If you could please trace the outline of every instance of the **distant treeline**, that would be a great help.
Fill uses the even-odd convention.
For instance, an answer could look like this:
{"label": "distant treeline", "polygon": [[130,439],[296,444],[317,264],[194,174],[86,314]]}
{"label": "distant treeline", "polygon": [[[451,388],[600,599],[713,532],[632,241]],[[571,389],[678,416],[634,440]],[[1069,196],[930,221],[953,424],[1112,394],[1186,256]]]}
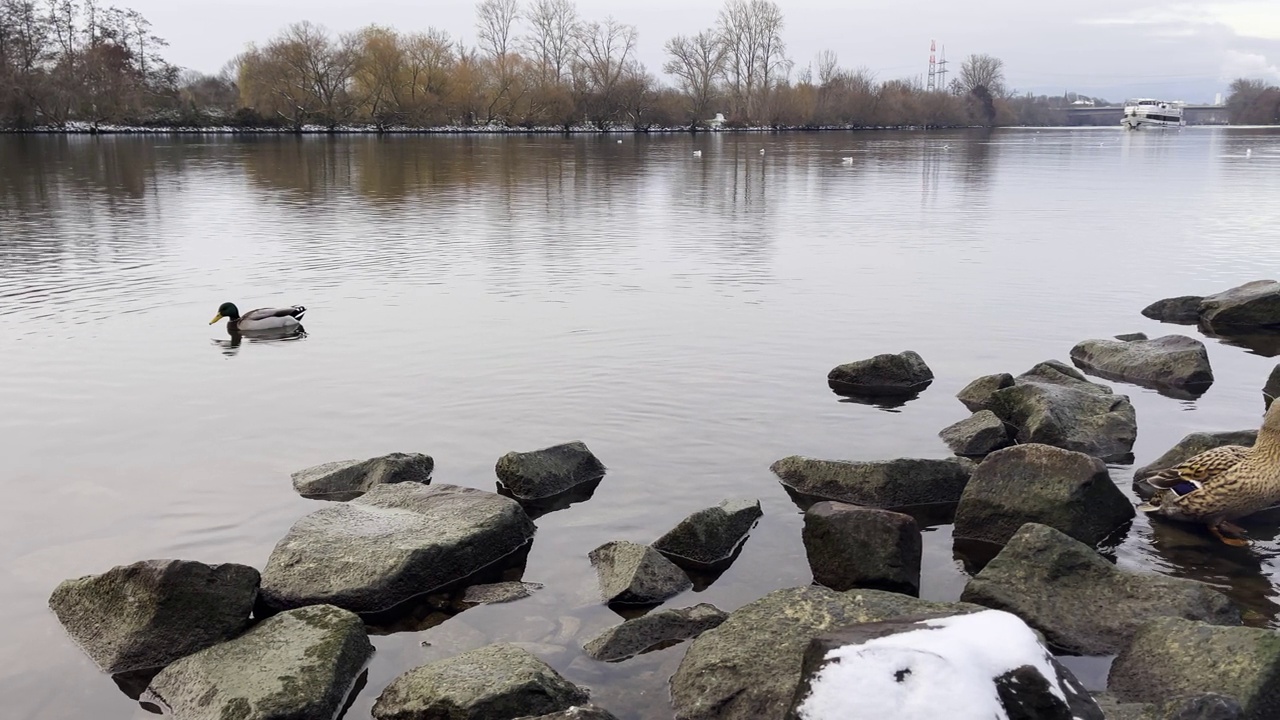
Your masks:
{"label": "distant treeline", "polygon": [[[783,13],[772,0],[726,0],[714,27],[667,39],[661,80],[636,59],[637,29],[612,18],[584,19],[570,0],[482,0],[476,7],[476,45],[468,45],[440,28],[408,33],[374,25],[338,36],[306,21],[289,26],[264,45],[250,45],[214,76],[177,69],[161,56],[166,43],[152,33],[148,21],[135,11],[100,6],[97,0],[0,0],[0,126],[11,129],[112,125],[296,130],[361,126],[379,129],[484,128],[636,129],[708,127],[719,114],[728,128],[931,127],[1065,124],[1067,108],[1078,99],[1101,105],[1106,101],[1074,95],[1034,96],[1006,89],[1002,60],[982,53],[965,58],[949,84],[929,90],[917,79],[878,79],[868,70],[842,67],[834,52],[823,52],[801,65],[786,53]],[[1229,107],[1234,122],[1277,122],[1277,89],[1243,78],[1233,83]]]}

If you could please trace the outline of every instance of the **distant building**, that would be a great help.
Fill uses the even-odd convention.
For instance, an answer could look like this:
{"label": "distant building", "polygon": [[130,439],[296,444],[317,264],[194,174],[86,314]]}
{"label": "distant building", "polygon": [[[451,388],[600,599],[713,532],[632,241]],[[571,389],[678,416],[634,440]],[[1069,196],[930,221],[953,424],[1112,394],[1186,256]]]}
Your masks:
{"label": "distant building", "polygon": [[1081,98],[1076,100],[1071,103],[1074,106],[1093,106],[1096,104],[1091,100]]}

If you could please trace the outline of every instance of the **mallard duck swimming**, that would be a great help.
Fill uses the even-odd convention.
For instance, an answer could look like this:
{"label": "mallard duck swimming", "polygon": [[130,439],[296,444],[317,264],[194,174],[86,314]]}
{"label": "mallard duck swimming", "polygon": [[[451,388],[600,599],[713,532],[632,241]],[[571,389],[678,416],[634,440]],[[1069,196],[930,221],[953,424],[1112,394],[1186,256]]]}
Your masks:
{"label": "mallard duck swimming", "polygon": [[252,310],[242,316],[234,303],[226,302],[219,307],[217,313],[209,324],[214,324],[224,317],[228,319],[228,331],[247,331],[297,327],[307,308],[299,305],[286,308],[262,308]]}
{"label": "mallard duck swimming", "polygon": [[[1234,445],[1223,446],[1200,453],[1178,465],[1161,471],[1146,480],[1156,489],[1155,495],[1138,509],[1173,519],[1205,524],[1216,538],[1231,546],[1248,546],[1248,541],[1242,538],[1244,530],[1230,521],[1258,512],[1280,501],[1280,403],[1273,403],[1266,414],[1253,448]],[[1226,538],[1224,531],[1234,536]]]}

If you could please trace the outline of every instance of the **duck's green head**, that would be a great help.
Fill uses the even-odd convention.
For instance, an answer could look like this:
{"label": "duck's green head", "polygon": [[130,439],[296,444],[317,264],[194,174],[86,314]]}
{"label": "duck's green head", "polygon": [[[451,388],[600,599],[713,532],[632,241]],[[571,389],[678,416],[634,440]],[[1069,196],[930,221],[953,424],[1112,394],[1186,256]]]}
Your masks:
{"label": "duck's green head", "polygon": [[240,316],[238,309],[233,303],[225,302],[218,309],[217,313],[209,324],[213,324],[225,317],[232,321],[237,320]]}

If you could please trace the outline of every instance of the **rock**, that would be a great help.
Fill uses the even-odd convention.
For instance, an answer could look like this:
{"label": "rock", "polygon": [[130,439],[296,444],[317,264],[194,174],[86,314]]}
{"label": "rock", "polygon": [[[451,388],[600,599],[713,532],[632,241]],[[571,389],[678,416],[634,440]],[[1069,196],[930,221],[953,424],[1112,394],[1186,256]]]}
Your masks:
{"label": "rock", "polygon": [[712,605],[703,603],[688,608],[663,610],[647,614],[607,629],[587,642],[584,646],[587,655],[597,660],[610,662],[623,660],[656,649],[660,649],[697,636],[706,631],[722,624],[728,615]]}
{"label": "rock", "polygon": [[1199,319],[1201,305],[1205,298],[1201,296],[1180,296],[1159,300],[1143,309],[1140,313],[1149,318],[1164,322],[1178,324],[1196,324]]}
{"label": "rock", "polygon": [[1276,397],[1280,396],[1280,365],[1277,365],[1271,373],[1263,389],[1264,401],[1264,411],[1270,408],[1271,403]]}
{"label": "rock", "polygon": [[57,585],[48,604],[70,637],[103,671],[114,674],[163,667],[182,657],[234,637],[247,627],[260,582],[259,572],[251,567],[234,564],[209,565],[184,560],[148,560],[113,568],[102,574],[67,580]]}
{"label": "rock", "polygon": [[1225,596],[1202,582],[1119,569],[1088,546],[1046,525],[1027,523],[1012,537],[1004,549],[967,583],[960,600],[1014,613],[1042,633],[1050,644],[1063,652],[1079,655],[1110,655],[1120,651],[1147,618],[1165,616],[1201,620],[1219,625],[1241,625],[1241,616],[1237,607]]}
{"label": "rock", "polygon": [[1123,457],[1131,452],[1136,436],[1136,412],[1126,396],[1114,394],[1109,387],[1088,381],[1075,369],[1053,360],[1040,364],[1015,379],[1014,386],[999,390],[992,395],[991,410],[1015,430],[1017,442],[1045,444],[1084,453],[1107,460]]}
{"label": "rock", "polygon": [[729,560],[745,540],[748,534],[762,514],[760,500],[724,500],[719,505],[695,512],[650,545],[676,564],[694,570],[708,569]]}
{"label": "rock", "polygon": [[1070,356],[1077,365],[1100,376],[1155,388],[1174,388],[1202,392],[1210,386],[1214,379],[1205,345],[1200,341],[1181,335],[1169,335],[1150,340],[1123,341],[1105,339],[1082,341],[1071,350]]}
{"label": "rock", "polygon": [[828,373],[828,385],[838,393],[876,397],[888,397],[912,395],[924,390],[933,382],[934,375],[920,355],[913,351],[907,351],[897,354],[880,354],[871,358],[838,366]]}
{"label": "rock", "polygon": [[983,456],[1010,444],[1007,428],[1001,419],[989,410],[980,410],[968,418],[949,426],[941,431],[939,435],[954,453],[961,456]]}
{"label": "rock", "polygon": [[392,453],[384,456],[363,460],[347,460],[323,464],[292,473],[293,488],[301,495],[308,498],[345,501],[361,496],[375,485],[408,482],[429,484],[434,467],[433,457],[421,454]]}
{"label": "rock", "polygon": [[1149,339],[1145,333],[1139,332],[1133,333],[1122,334],[1114,336],[1114,339],[1126,342],[1139,341],[1144,341]]}
{"label": "rock", "polygon": [[848,627],[816,637],[805,652],[800,681],[787,720],[848,720],[856,718],[940,719],[1015,718],[1022,720],[1104,720],[1103,713],[1083,685],[1047,651],[1033,631],[1013,614],[991,610],[950,616],[927,615],[899,618]]}
{"label": "rock", "polygon": [[1194,432],[1184,437],[1173,447],[1151,463],[1136,470],[1134,474],[1134,481],[1141,481],[1162,470],[1175,466],[1200,453],[1218,447],[1229,445],[1239,445],[1250,447],[1256,442],[1257,429],[1213,432]]}
{"label": "rock", "polygon": [[681,569],[651,547],[624,541],[614,541],[602,545],[589,553],[590,562],[596,569],[602,596],[605,603],[634,604],[656,604],[692,587],[692,581]]}
{"label": "rock", "polygon": [[1041,444],[1026,444],[1004,449],[991,454],[977,467],[957,507],[953,532],[956,537],[1004,544],[1027,522],[1046,524],[1090,545],[1095,545],[1136,515],[1134,507],[1111,480],[1104,462],[1088,455]]}
{"label": "rock", "polygon": [[264,620],[239,637],[206,649],[173,663],[153,679],[146,695],[171,709],[174,716],[188,720],[221,720],[236,719],[307,720],[336,717],[373,651],[361,620],[354,614],[329,605],[314,605],[278,614]]}
{"label": "rock", "polygon": [[588,692],[568,681],[538,657],[515,645],[503,643],[482,647],[451,658],[426,664],[402,674],[390,683],[375,702],[371,715],[378,720],[433,720],[437,719],[502,720],[515,717],[544,715],[564,711],[588,701]]}
{"label": "rock", "polygon": [[671,681],[671,694],[676,720],[757,720],[761,718],[781,718],[786,713],[800,680],[801,662],[811,640],[823,632],[855,623],[879,621],[910,614],[971,612],[980,609],[973,605],[926,602],[910,596],[874,590],[858,590],[841,593],[818,585],[777,590],[734,611],[724,623],[694,639]]}
{"label": "rock", "polygon": [[1269,720],[1280,716],[1280,635],[1273,630],[1248,627],[1223,627],[1196,621],[1166,617],[1153,619],[1141,626],[1131,642],[1112,663],[1107,688],[1122,700],[1129,702],[1157,702],[1169,697],[1207,693],[1220,693],[1237,701],[1243,709],[1245,720]]}
{"label": "rock", "polygon": [[495,468],[499,481],[518,500],[540,500],[567,492],[578,485],[599,479],[604,475],[606,468],[582,442],[572,442],[529,452],[509,452],[498,460]]}
{"label": "rock", "polygon": [[774,462],[771,468],[784,485],[802,494],[854,504],[885,508],[894,508],[925,504],[957,502],[973,470],[973,462],[954,458],[942,459],[901,459],[885,461],[833,461],[791,456]]}
{"label": "rock", "polygon": [[509,602],[529,597],[532,593],[543,588],[543,584],[512,581],[466,587],[462,598],[462,602],[469,605],[484,604],[497,604]]}
{"label": "rock", "polygon": [[615,716],[606,710],[594,705],[584,705],[582,706],[575,706],[563,711],[542,715],[537,717],[525,716],[515,720],[618,720]]}
{"label": "rock", "polygon": [[300,519],[274,549],[263,572],[261,596],[266,606],[278,610],[313,604],[331,604],[360,613],[378,612],[450,585],[521,549],[532,540],[535,528],[517,502],[494,493],[444,484],[403,483],[377,486],[351,502],[327,506]]}
{"label": "rock", "polygon": [[885,510],[827,501],[814,504],[805,514],[802,536],[809,564],[816,582],[839,591],[860,587],[877,589],[914,595],[919,594],[922,550],[921,534],[913,517]]}
{"label": "rock", "polygon": [[1095,697],[1107,720],[1242,720],[1243,711],[1239,704],[1232,698],[1220,694],[1208,693],[1170,698],[1158,703],[1121,703],[1110,693],[1099,693]]}
{"label": "rock", "polygon": [[1280,326],[1280,282],[1273,280],[1261,280],[1248,283],[1204,298],[1198,311],[1201,322],[1216,330],[1229,329],[1239,330]]}
{"label": "rock", "polygon": [[993,395],[996,391],[1013,386],[1015,381],[1012,375],[1007,373],[999,373],[978,378],[965,387],[957,394],[957,398],[972,412],[977,412],[990,409]]}

